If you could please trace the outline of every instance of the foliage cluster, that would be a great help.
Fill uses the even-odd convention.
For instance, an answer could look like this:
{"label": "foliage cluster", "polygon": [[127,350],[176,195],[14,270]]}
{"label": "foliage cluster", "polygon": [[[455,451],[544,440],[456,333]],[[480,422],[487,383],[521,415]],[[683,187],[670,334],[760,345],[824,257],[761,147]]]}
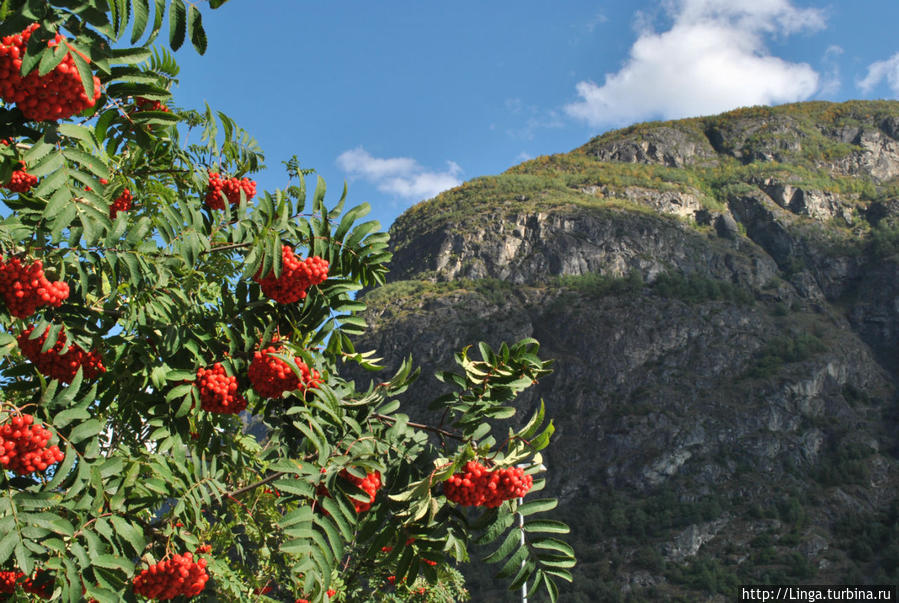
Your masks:
{"label": "foliage cluster", "polygon": [[883,219],[872,231],[870,246],[871,252],[875,258],[887,258],[899,254],[899,222],[891,222]]}
{"label": "foliage cluster", "polygon": [[[23,320],[0,307],[1,424],[26,411],[58,435],[65,459],[51,471],[22,476],[0,471],[0,567],[40,574],[57,601],[132,601],[132,579],[143,567],[184,552],[208,551],[208,595],[223,600],[259,599],[265,587],[278,600],[440,600],[438,593],[460,592],[460,578],[448,566],[468,560],[471,540],[492,546],[487,559],[511,585],[557,598],[557,580],[570,580],[575,561],[564,524],[540,516],[556,507],[555,499],[529,497],[475,513],[461,511],[442,494],[440,484],[475,457],[495,467],[523,466],[535,478],[532,493],[542,489],[540,454],[554,431],[542,405],[521,429],[494,434],[516,415],[515,398],[550,371],[532,339],[494,349],[479,344],[477,360],[464,350],[455,356],[462,372],[439,374],[449,391],[434,403],[446,416],[441,426],[411,423],[396,399],[417,376],[408,358],[394,376],[361,391],[339,375],[346,361],[377,370],[374,352],[357,352],[349,338],[367,327],[353,292],[383,283],[391,253],[376,221],[358,222],[370,211],[366,204],[346,209],[346,192],[329,208],[324,181],[319,178],[309,200],[300,163],[290,160],[285,187],[250,199],[242,188],[239,203],[213,208],[206,201],[211,172],[241,179],[263,168],[264,155],[252,137],[222,112],[178,108],[170,91],[179,70],[169,50],[151,46],[168,20],[170,50],[189,40],[201,54],[208,45],[199,8],[179,0],[7,0],[0,5],[0,36],[39,24],[32,39],[45,40],[60,31],[71,40],[71,50],[57,51],[30,43],[21,70],[48,70],[68,52],[84,54],[102,89],[95,107],[65,123],[28,121],[17,106],[0,106],[0,136],[13,142],[0,148],[0,182],[23,162],[40,181],[30,191],[1,193],[6,210],[0,224],[2,258],[40,259],[51,277],[69,284],[69,299]],[[49,327],[45,351],[61,337],[102,354],[108,372],[92,379],[81,369],[68,384],[44,376],[23,358],[14,338],[32,323],[38,335]],[[263,442],[244,433],[241,417],[201,411],[195,382],[198,370],[216,363],[236,379],[256,420],[267,427]],[[279,357],[300,377],[295,357],[321,374],[323,383],[268,399],[250,387],[246,372],[255,350],[277,340]],[[295,303],[279,304],[265,296],[254,276],[283,274],[282,246],[328,261],[328,278]],[[369,510],[356,512],[352,500],[370,501],[350,478],[378,471],[386,484]],[[110,206],[128,188],[135,204],[111,218]],[[408,590],[424,580],[429,596]]]}
{"label": "foliage cluster", "polygon": [[842,546],[849,551],[850,557],[858,566],[858,571],[872,583],[895,583],[899,577],[899,501],[894,500],[891,506],[881,513],[870,513],[862,511],[842,517],[835,525],[835,534]]}
{"label": "foliage cluster", "polygon": [[361,299],[370,309],[376,312],[394,312],[397,308],[396,302],[403,300],[413,300],[417,302],[433,297],[440,297],[453,292],[475,292],[491,305],[500,306],[507,302],[509,294],[516,289],[516,285],[502,279],[490,278],[470,279],[463,278],[447,281],[406,280],[390,282],[366,293]]}
{"label": "foliage cluster", "polygon": [[776,336],[765,343],[759,351],[755,354],[753,364],[746,372],[745,377],[765,379],[777,374],[781,368],[786,364],[804,361],[827,350],[826,344],[814,334],[801,332]]}
{"label": "foliage cluster", "polygon": [[695,273],[687,274],[668,272],[658,276],[652,283],[652,290],[654,294],[664,297],[679,299],[688,303],[700,303],[708,301],[725,301],[742,305],[752,304],[755,300],[752,291],[745,287],[733,283],[711,278]]}
{"label": "foliage cluster", "polygon": [[551,280],[551,286],[567,289],[592,298],[598,298],[610,295],[631,295],[640,292],[643,288],[643,280],[640,272],[635,270],[623,277],[607,276],[597,273],[587,273],[579,275],[563,275],[555,277]]}

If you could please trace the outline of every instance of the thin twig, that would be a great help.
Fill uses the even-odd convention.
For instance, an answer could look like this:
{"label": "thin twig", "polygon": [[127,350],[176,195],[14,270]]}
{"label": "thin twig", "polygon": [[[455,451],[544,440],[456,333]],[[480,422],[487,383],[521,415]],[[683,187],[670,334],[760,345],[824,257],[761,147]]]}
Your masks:
{"label": "thin twig", "polygon": [[[467,438],[455,433],[450,432],[441,428],[419,423],[411,422],[405,423],[411,427],[435,433],[461,441],[466,441]],[[376,413],[374,417],[381,421],[388,421],[394,424],[398,419],[389,416]]]}

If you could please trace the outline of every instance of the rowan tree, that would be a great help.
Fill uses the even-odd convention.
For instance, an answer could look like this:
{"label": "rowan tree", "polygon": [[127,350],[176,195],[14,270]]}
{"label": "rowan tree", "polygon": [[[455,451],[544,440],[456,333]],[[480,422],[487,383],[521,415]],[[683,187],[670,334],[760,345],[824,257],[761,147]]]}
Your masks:
{"label": "rowan tree", "polygon": [[[541,406],[529,420],[513,423],[516,396],[550,371],[533,340],[457,354],[460,373],[439,373],[450,391],[432,404],[447,416],[439,426],[411,422],[396,400],[418,374],[409,358],[394,375],[362,388],[340,376],[347,362],[376,371],[374,352],[358,352],[350,339],[366,327],[355,291],[384,283],[388,263],[387,236],[375,221],[359,222],[370,209],[365,203],[346,209],[346,192],[330,206],[320,177],[309,197],[297,160],[288,160],[284,189],[257,192],[253,174],[264,168],[263,153],[252,137],[222,112],[179,108],[170,90],[179,70],[172,54],[188,40],[201,55],[207,44],[200,7],[177,0],[5,0],[0,6],[0,194],[5,208],[0,226],[0,376],[4,385],[0,413],[0,594],[109,602],[196,596],[220,600],[453,600],[465,596],[455,564],[468,560],[469,543],[497,543],[486,561],[499,564],[498,576],[556,598],[555,578],[570,580],[574,552],[558,535],[569,531],[565,524],[535,516],[554,507],[556,500],[534,496],[543,485],[540,453],[554,431]],[[204,10],[218,9],[225,0],[210,0]],[[165,29],[167,46],[155,45]]]}

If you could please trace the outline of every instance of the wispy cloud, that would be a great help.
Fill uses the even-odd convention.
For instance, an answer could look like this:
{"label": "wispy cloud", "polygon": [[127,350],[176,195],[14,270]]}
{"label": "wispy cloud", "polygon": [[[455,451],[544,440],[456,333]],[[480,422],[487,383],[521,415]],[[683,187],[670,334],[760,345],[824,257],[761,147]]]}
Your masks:
{"label": "wispy cloud", "polygon": [[825,73],[820,84],[819,94],[830,96],[837,94],[841,87],[841,81],[840,68],[838,59],[844,52],[843,48],[837,45],[831,45],[826,50],[822,62],[826,69]]}
{"label": "wispy cloud", "polygon": [[524,140],[533,140],[537,131],[541,129],[550,129],[564,127],[565,123],[560,114],[555,110],[543,110],[534,105],[525,104],[520,98],[510,98],[505,101],[506,112],[519,122],[516,126],[506,130],[507,135],[513,138]]}
{"label": "wispy cloud", "polygon": [[458,177],[462,172],[461,166],[449,160],[445,171],[427,170],[415,160],[407,157],[379,158],[372,155],[361,146],[341,153],[337,160],[338,166],[354,178],[358,177],[373,183],[379,191],[406,199],[419,200],[430,198],[445,190],[460,185],[461,181]]}
{"label": "wispy cloud", "polygon": [[595,14],[593,18],[586,23],[585,26],[588,32],[592,33],[597,27],[608,22],[608,17],[600,12]]}
{"label": "wispy cloud", "polygon": [[887,59],[873,63],[869,65],[867,75],[857,83],[859,87],[865,94],[871,92],[881,81],[885,80],[892,91],[897,96],[899,96],[899,51],[891,57]]}
{"label": "wispy cloud", "polygon": [[785,36],[804,30],[824,28],[825,20],[821,10],[795,8],[790,0],[666,0],[663,5],[673,21],[669,30],[658,33],[646,22],[641,22],[638,38],[630,50],[630,55],[618,72],[607,74],[602,86],[590,81],[582,81],[575,85],[579,100],[564,107],[567,114],[595,126],[656,117],[673,118],[715,113],[743,105],[768,104],[808,99],[819,87],[819,74],[807,64],[788,62],[769,53],[764,42],[765,36]]}

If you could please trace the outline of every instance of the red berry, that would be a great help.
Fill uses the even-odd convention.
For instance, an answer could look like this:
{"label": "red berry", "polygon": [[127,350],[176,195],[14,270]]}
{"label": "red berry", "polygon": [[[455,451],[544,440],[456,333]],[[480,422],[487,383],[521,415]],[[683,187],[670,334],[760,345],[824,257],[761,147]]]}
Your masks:
{"label": "red berry", "polygon": [[311,369],[299,358],[294,358],[294,362],[302,376],[302,381],[294,374],[289,365],[279,358],[275,358],[272,354],[281,353],[281,349],[275,346],[270,346],[262,350],[256,351],[247,372],[254,389],[260,395],[267,398],[278,398],[285,392],[302,388],[304,390],[316,387],[321,383],[320,375],[317,370]]}
{"label": "red berry", "polygon": [[115,219],[119,211],[126,211],[130,209],[132,205],[132,195],[129,189],[125,188],[119,196],[114,201],[110,207],[110,213],[109,215],[110,219]]}
{"label": "red berry", "polygon": [[529,491],[533,484],[532,476],[524,474],[523,469],[518,467],[513,467],[490,470],[485,466],[476,461],[469,461],[465,467],[465,472],[455,474],[446,480],[442,486],[447,499],[465,506],[485,506],[489,508],[498,507],[503,501],[524,496]]}
{"label": "red berry", "polygon": [[236,377],[227,375],[223,366],[219,363],[215,363],[212,367],[198,369],[196,382],[199,392],[203,410],[223,414],[238,414],[246,408],[247,402],[244,397],[237,392],[238,385]]}
{"label": "red berry", "polygon": [[317,285],[327,280],[329,263],[321,257],[311,256],[300,262],[288,245],[282,245],[282,267],[281,276],[276,278],[273,271],[263,278],[260,271],[254,276],[254,280],[259,283],[264,293],[269,297],[282,304],[292,303],[305,298],[307,294],[306,290],[311,286]]}
{"label": "red berry", "polygon": [[[83,86],[72,55],[75,51],[70,48],[63,60],[52,70],[43,76],[39,75],[38,69],[33,69],[24,79],[20,74],[21,60],[31,35],[40,25],[34,22],[21,33],[14,36],[5,36],[0,43],[0,97],[6,103],[15,103],[27,119],[37,121],[47,121],[65,119],[95,105],[101,94],[99,78],[93,76],[93,94],[90,99],[85,95]],[[57,33],[53,40],[48,41],[48,47],[55,47],[66,42],[63,36]],[[88,58],[82,55],[85,61],[90,62]]]}
{"label": "red berry", "polygon": [[15,592],[15,586],[17,581],[25,575],[21,572],[15,571],[0,571],[0,594],[11,594]]}
{"label": "red berry", "polygon": [[376,493],[382,487],[381,475],[379,471],[368,473],[365,478],[359,478],[353,475],[346,470],[342,470],[339,475],[351,482],[356,486],[367,493],[370,498],[368,502],[364,502],[351,498],[350,499],[357,513],[368,511],[371,507],[376,497]]}
{"label": "red berry", "polygon": [[166,600],[181,596],[190,597],[198,595],[204,588],[209,577],[206,570],[207,561],[203,559],[194,562],[192,552],[187,552],[182,555],[177,555],[159,562],[140,572],[133,580],[133,587],[135,594],[154,599]]}
{"label": "red berry", "polygon": [[32,187],[36,185],[38,181],[37,177],[27,173],[25,170],[25,163],[20,161],[22,169],[13,171],[11,176],[9,182],[3,185],[4,188],[7,188],[13,192],[22,193],[29,191]]}
{"label": "red berry", "polygon": [[25,318],[32,315],[39,306],[48,305],[58,308],[69,295],[69,285],[60,281],[51,282],[47,280],[44,274],[42,262],[38,260],[24,267],[18,258],[13,258],[5,263],[0,263],[0,292],[11,314],[18,318]]}
{"label": "red berry", "polygon": [[[101,373],[106,371],[99,353],[94,350],[86,352],[74,343],[65,348],[66,338],[64,329],[59,332],[56,343],[45,352],[40,352],[49,332],[49,325],[41,336],[34,339],[29,338],[35,327],[29,326],[24,332],[17,337],[18,344],[24,355],[34,364],[40,373],[53,379],[58,379],[65,383],[70,383],[74,378],[79,368],[83,368],[83,376],[88,379],[93,379]],[[66,352],[61,353],[64,348]]]}
{"label": "red berry", "polygon": [[225,206],[221,194],[224,193],[228,201],[232,205],[239,205],[241,191],[243,191],[248,201],[254,197],[256,192],[256,182],[245,178],[240,179],[234,178],[223,179],[217,172],[209,172],[207,191],[205,197],[205,204],[211,209],[224,210]]}
{"label": "red berry", "polygon": [[0,465],[21,475],[25,475],[37,471],[44,471],[48,466],[62,461],[66,457],[56,445],[46,446],[53,436],[49,430],[37,425],[33,425],[33,415],[26,414],[20,416],[16,416],[0,427]]}

